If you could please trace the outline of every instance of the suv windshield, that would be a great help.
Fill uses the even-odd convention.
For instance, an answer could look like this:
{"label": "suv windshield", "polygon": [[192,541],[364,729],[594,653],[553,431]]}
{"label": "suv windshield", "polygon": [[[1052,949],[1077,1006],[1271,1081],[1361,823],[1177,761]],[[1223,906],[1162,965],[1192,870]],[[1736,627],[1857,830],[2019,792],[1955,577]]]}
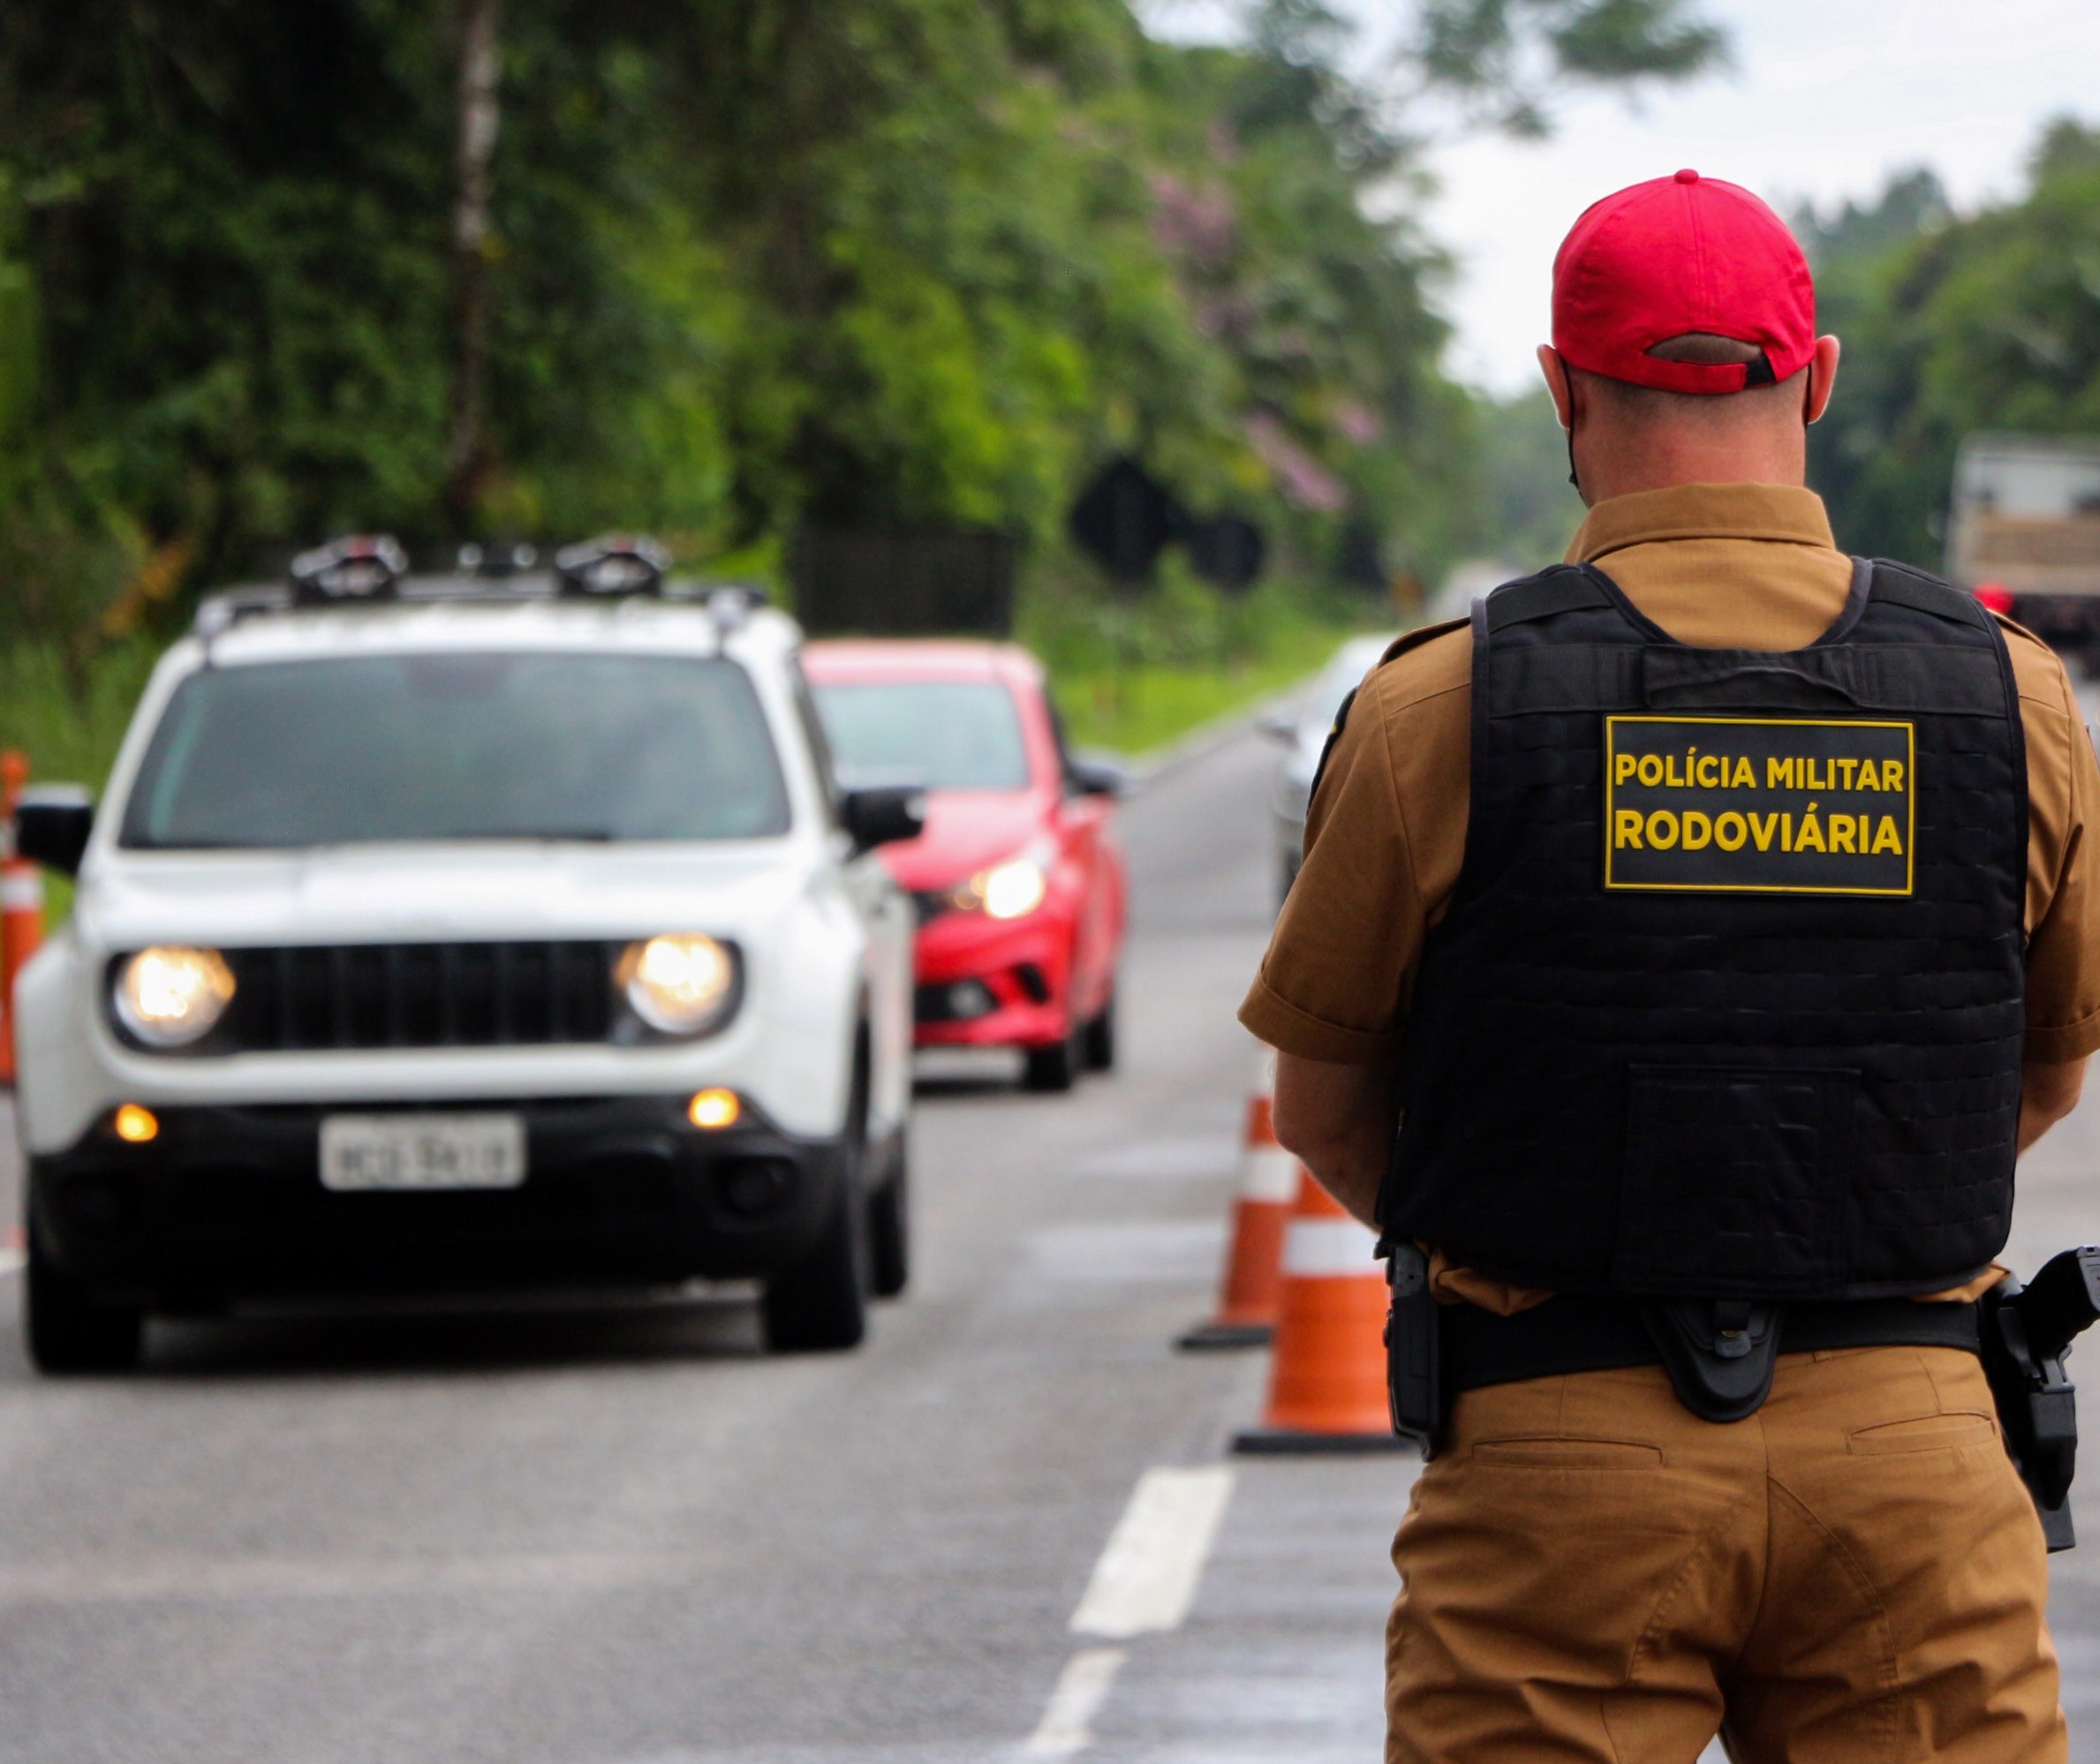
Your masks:
{"label": "suv windshield", "polygon": [[1009,690],[995,682],[857,682],[817,685],[815,694],[842,779],[869,783],[908,780],[930,789],[1019,790],[1030,783],[1028,765],[1017,710]]}
{"label": "suv windshield", "polygon": [[178,690],[158,725],[125,810],[121,842],[144,848],[270,848],[432,840],[724,840],[782,834],[789,824],[783,780],[760,705],[743,667],[725,660],[554,652],[454,652],[219,667],[192,675]]}

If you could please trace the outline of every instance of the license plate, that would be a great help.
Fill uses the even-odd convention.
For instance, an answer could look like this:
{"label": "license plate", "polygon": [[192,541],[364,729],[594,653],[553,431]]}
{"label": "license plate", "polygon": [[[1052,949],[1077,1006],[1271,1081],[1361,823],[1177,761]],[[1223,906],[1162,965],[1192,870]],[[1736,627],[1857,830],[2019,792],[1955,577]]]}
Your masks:
{"label": "license plate", "polygon": [[516,1187],[525,1177],[525,1134],[522,1118],[509,1114],[335,1115],[323,1118],[320,1140],[321,1182],[336,1191],[476,1189]]}

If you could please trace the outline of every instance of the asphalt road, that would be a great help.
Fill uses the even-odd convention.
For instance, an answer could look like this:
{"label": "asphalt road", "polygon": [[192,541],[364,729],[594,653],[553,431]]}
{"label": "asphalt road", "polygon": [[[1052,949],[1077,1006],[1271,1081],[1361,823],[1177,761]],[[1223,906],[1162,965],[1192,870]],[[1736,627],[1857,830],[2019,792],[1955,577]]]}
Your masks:
{"label": "asphalt road", "polygon": [[918,1264],[911,1294],[880,1311],[868,1347],[849,1357],[761,1358],[749,1303],[733,1294],[671,1308],[277,1319],[154,1326],[146,1372],[120,1380],[40,1383],[21,1354],[11,1279],[0,1283],[0,1756],[12,1764],[335,1764],[483,1760],[526,1764],[1058,1758],[1359,1760],[1375,1754],[1386,1542],[1404,1499],[1408,1463],[1231,1466],[1223,1527],[1183,1552],[1188,1571],[1208,1562],[1187,1622],[1099,1647],[1069,1628],[1099,1559],[1146,1471],[1221,1466],[1223,1442],[1260,1406],[1259,1357],[1178,1357],[1168,1344],[1212,1297],[1253,1052],[1231,1016],[1265,932],[1272,871],[1260,817],[1272,751],[1249,737],[1176,770],[1123,810],[1138,925],[1124,976],[1123,1067],[1064,1098],[1023,1096],[999,1062],[929,1081],[915,1128]]}
{"label": "asphalt road", "polygon": [[[1266,933],[1272,870],[1262,814],[1273,750],[1243,737],[1156,780],[1122,812],[1136,889],[1121,1071],[1063,1099],[1022,1096],[998,1067],[947,1067],[926,1082],[915,1134],[918,1264],[911,1295],[883,1309],[867,1349],[851,1357],[760,1358],[748,1302],[731,1293],[672,1307],[282,1318],[155,1327],[146,1372],[123,1380],[40,1383],[23,1361],[10,1280],[0,1282],[0,1757],[11,1764],[932,1764],[1079,1758],[1090,1764],[1360,1764],[1379,1755],[1380,1628],[1393,1579],[1384,1555],[1412,1475],[1411,1459],[1232,1460],[1224,1444],[1261,1406],[1261,1356],[1175,1356],[1168,1342],[1211,1299],[1253,1051],[1231,1014]],[[2015,1251],[2019,1265],[2100,1230],[2098,1108],[2076,1118],[2029,1158]],[[2084,1520],[2094,1550],[2058,1559],[2057,1608],[2078,1758],[2100,1760],[2100,1476],[2090,1477]]]}

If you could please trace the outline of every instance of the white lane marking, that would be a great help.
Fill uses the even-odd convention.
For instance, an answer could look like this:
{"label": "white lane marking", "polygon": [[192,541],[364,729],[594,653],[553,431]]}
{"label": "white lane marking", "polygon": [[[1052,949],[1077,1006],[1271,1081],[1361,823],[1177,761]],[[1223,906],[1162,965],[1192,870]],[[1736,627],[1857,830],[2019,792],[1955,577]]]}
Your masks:
{"label": "white lane marking", "polygon": [[[1069,1626],[1076,1633],[1116,1640],[1177,1628],[1188,1614],[1235,1483],[1231,1469],[1217,1466],[1200,1468],[1154,1467],[1141,1475],[1128,1505],[1102,1552]],[[1072,1760],[1091,1746],[1092,1725],[1127,1655],[1126,1649],[1089,1647],[1075,1654],[1066,1665],[1039,1723],[1019,1754],[1026,1760]]]}
{"label": "white lane marking", "polygon": [[1053,1692],[1042,1719],[1022,1749],[1022,1757],[1035,1760],[1069,1760],[1076,1756],[1092,1742],[1092,1724],[1106,1700],[1115,1676],[1129,1655],[1120,1648],[1090,1648],[1080,1651],[1069,1661]]}
{"label": "white lane marking", "polygon": [[1376,1233],[1353,1219],[1296,1218],[1288,1225],[1282,1265],[1286,1274],[1302,1277],[1322,1277],[1376,1275],[1378,1266],[1373,1253],[1377,1241]]}
{"label": "white lane marking", "polygon": [[1114,1640],[1176,1628],[1186,1617],[1234,1486],[1229,1467],[1197,1468],[1152,1468],[1142,1474],[1122,1517],[1109,1539],[1069,1626],[1074,1632]]}

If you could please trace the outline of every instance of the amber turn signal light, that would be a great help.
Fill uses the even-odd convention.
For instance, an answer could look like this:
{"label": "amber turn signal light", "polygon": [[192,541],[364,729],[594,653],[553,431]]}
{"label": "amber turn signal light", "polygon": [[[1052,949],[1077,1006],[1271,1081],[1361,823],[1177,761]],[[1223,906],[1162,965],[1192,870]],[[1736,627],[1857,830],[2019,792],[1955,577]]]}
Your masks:
{"label": "amber turn signal light", "polygon": [[160,1125],[157,1117],[145,1106],[127,1103],[119,1106],[113,1116],[113,1129],[119,1139],[128,1143],[141,1144],[150,1142],[159,1135]]}
{"label": "amber turn signal light", "polygon": [[720,1130],[735,1125],[741,1116],[741,1103],[735,1091],[724,1089],[714,1088],[700,1091],[693,1097],[689,1106],[689,1118],[696,1127],[705,1130]]}

